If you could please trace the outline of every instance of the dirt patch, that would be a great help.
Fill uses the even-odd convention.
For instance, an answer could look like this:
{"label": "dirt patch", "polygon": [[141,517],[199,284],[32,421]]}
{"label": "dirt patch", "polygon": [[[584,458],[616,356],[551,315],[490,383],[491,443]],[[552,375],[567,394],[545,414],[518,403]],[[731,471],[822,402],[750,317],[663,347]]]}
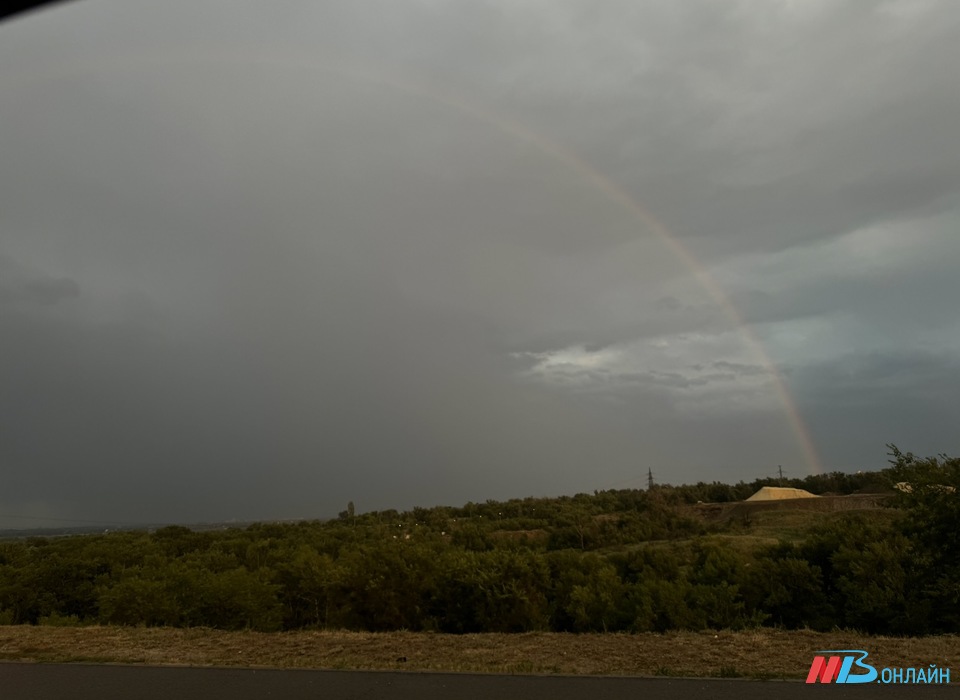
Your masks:
{"label": "dirt patch", "polygon": [[819,497],[803,489],[780,487],[771,487],[767,486],[760,489],[754,494],[745,500],[749,502],[776,500],[791,500],[803,498],[817,498]]}
{"label": "dirt patch", "polygon": [[806,631],[681,632],[665,634],[567,634],[551,633],[454,635],[413,633],[303,632],[279,633],[234,632],[200,629],[89,627],[77,628],[0,626],[0,659],[50,662],[77,661],[224,666],[336,669],[373,669],[507,673],[551,673],[616,675],[780,678],[805,679],[816,650],[854,648],[867,649],[874,666],[952,668],[960,677],[960,636],[945,636],[912,639],[868,636],[843,632],[824,634]]}
{"label": "dirt patch", "polygon": [[726,503],[704,503],[687,506],[682,509],[686,515],[700,517],[703,521],[721,523],[735,519],[748,517],[756,513],[775,510],[795,510],[822,513],[831,513],[858,510],[877,510],[885,507],[891,496],[887,494],[858,494],[841,496],[823,496],[816,498],[746,501]]}

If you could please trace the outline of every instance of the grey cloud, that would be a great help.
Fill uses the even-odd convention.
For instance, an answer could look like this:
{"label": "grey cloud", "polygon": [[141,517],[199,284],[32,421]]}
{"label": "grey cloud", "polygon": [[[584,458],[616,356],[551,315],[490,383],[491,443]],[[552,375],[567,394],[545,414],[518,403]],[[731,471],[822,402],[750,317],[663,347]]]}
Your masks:
{"label": "grey cloud", "polygon": [[646,375],[652,383],[669,387],[686,388],[705,385],[711,381],[711,377],[699,376],[691,378],[676,372],[651,372]]}
{"label": "grey cloud", "polygon": [[662,308],[668,311],[678,311],[685,307],[683,305],[676,297],[670,296],[662,297],[657,300],[657,305]]}
{"label": "grey cloud", "polygon": [[769,369],[756,365],[750,365],[742,363],[723,361],[715,361],[711,363],[711,367],[729,372],[734,375],[747,376],[754,376],[768,373]]}
{"label": "grey cloud", "polygon": [[12,257],[0,254],[0,303],[19,302],[44,306],[50,306],[64,300],[78,297],[80,293],[79,285],[75,280],[62,277],[53,277],[27,268],[19,264]]}
{"label": "grey cloud", "polygon": [[[738,334],[739,314],[781,368],[829,466],[867,467],[890,439],[916,452],[951,450],[957,337],[956,225],[960,202],[960,156],[953,145],[960,114],[956,4],[588,3],[291,2],[282,8],[228,2],[152,4],[83,0],[0,28],[0,244],[0,461],[11,466],[0,514],[34,506],[39,514],[126,520],[330,515],[352,499],[363,509],[588,490],[631,479],[651,462],[662,481],[753,478],[769,464],[806,468],[795,431],[763,379],[763,365]],[[538,356],[580,346],[591,353],[663,341],[656,361],[636,372],[570,366],[555,385],[529,376]],[[891,227],[918,242],[888,251],[843,246],[847,236],[868,226]],[[736,314],[702,284],[706,274],[732,299]],[[664,243],[637,206],[659,220],[673,239]]]}
{"label": "grey cloud", "polygon": [[883,446],[889,443],[908,445],[919,454],[959,453],[960,446],[948,427],[960,420],[960,407],[955,399],[960,387],[960,364],[953,355],[915,350],[911,352],[885,353],[841,357],[834,360],[796,369],[790,381],[795,396],[809,421],[814,438],[824,451],[835,456],[837,465],[852,469],[871,453],[879,461],[885,453]]}
{"label": "grey cloud", "polygon": [[47,279],[29,280],[22,289],[25,298],[46,305],[53,304],[63,299],[77,297],[79,293],[79,286],[75,281],[63,278],[53,279]]}
{"label": "grey cloud", "polygon": [[892,408],[899,404],[922,400],[941,401],[951,398],[953,382],[941,382],[944,376],[953,376],[958,367],[956,357],[944,354],[935,354],[921,350],[905,350],[897,353],[881,352],[844,356],[830,362],[808,366],[798,371],[796,379],[801,394],[812,390],[826,401],[842,400],[845,405],[867,405],[875,403],[880,398]]}

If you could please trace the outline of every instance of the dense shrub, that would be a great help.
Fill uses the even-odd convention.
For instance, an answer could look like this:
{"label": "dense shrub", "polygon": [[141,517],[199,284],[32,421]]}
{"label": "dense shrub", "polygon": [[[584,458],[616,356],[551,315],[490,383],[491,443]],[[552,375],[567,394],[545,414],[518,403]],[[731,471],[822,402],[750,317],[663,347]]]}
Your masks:
{"label": "dense shrub", "polygon": [[431,630],[454,633],[550,630],[577,632],[694,630],[769,625],[826,630],[839,626],[875,633],[916,634],[959,631],[960,625],[960,490],[960,463],[953,458],[920,459],[892,448],[893,466],[882,472],[853,475],[830,474],[790,481],[790,486],[839,493],[908,481],[895,504],[906,514],[898,520],[851,513],[828,518],[799,541],[733,549],[728,540],[708,535],[704,523],[684,514],[686,503],[739,500],[765,483],[713,484],[602,492],[552,499],[526,499],[442,508],[346,515],[332,521],[253,525],[245,529],[199,532],[176,526],[155,531],[0,542],[0,624],[94,624],[204,626],[232,629],[344,628],[362,630]]}

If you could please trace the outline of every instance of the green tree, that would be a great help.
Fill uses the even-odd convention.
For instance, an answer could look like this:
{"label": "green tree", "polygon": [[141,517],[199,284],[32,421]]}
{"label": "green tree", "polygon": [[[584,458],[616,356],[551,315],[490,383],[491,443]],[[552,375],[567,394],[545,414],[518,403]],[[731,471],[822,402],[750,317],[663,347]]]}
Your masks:
{"label": "green tree", "polygon": [[791,546],[787,545],[770,552],[753,566],[742,587],[746,608],[749,614],[770,624],[792,629],[807,627],[818,630],[830,630],[835,624],[832,603],[824,591],[822,570],[799,556]]}
{"label": "green tree", "polygon": [[926,615],[910,604],[910,585],[912,553],[910,541],[900,533],[891,533],[860,548],[843,545],[837,552],[833,559],[838,589],[842,595],[845,624],[869,633],[887,633],[902,634],[927,625]]}
{"label": "green tree", "polygon": [[905,511],[902,530],[912,543],[910,580],[908,586],[911,593],[910,609],[915,618],[921,617],[924,609],[930,610],[928,629],[912,629],[913,633],[954,632],[960,628],[960,459],[946,456],[919,458],[911,453],[903,453],[893,444],[889,445],[892,466],[888,471],[891,482],[898,487],[896,505]]}

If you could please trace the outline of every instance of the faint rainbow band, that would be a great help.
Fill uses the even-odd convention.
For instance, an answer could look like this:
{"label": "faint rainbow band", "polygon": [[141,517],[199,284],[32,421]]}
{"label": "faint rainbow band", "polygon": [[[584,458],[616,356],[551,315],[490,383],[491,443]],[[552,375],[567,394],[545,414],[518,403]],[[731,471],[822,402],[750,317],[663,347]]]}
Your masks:
{"label": "faint rainbow band", "polygon": [[370,84],[381,85],[405,94],[421,97],[454,110],[515,139],[534,146],[540,152],[574,172],[584,181],[629,213],[657,236],[660,240],[693,275],[699,284],[732,322],[749,349],[771,378],[775,392],[811,474],[823,474],[824,470],[815,444],[780,371],[770,357],[757,335],[704,265],[697,260],[690,250],[641,204],[612,179],[599,171],[568,148],[514,120],[449,91],[388,72],[296,53],[244,53],[218,50],[187,51],[172,55],[166,52],[125,57],[121,60],[81,63],[52,67],[45,70],[23,71],[18,75],[26,82],[88,72],[95,69],[128,72],[135,66],[193,62],[222,62],[227,64],[272,65],[281,68],[302,68],[342,76]]}

